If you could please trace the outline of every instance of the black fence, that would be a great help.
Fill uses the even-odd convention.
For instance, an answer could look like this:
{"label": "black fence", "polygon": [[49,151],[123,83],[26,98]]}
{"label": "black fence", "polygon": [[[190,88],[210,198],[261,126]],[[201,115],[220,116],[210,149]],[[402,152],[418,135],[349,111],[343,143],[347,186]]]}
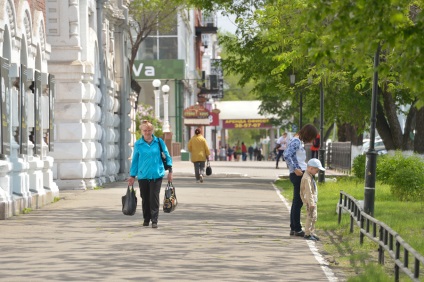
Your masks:
{"label": "black fence", "polygon": [[326,166],[331,169],[339,170],[350,174],[351,168],[352,148],[351,142],[331,142],[327,143],[326,156]]}
{"label": "black fence", "polygon": [[[403,272],[413,280],[419,282],[420,270],[420,266],[424,266],[424,257],[416,251],[400,237],[401,236],[385,224],[377,220],[364,212],[356,199],[344,192],[340,190],[340,197],[338,205],[338,222],[340,225],[342,214],[342,210],[347,210],[350,214],[350,232],[353,233],[355,224],[360,227],[360,243],[362,244],[365,236],[367,237],[379,245],[378,252],[378,261],[380,264],[384,264],[384,255],[386,251],[393,260],[395,264],[394,269],[395,282],[399,281],[400,270]],[[414,261],[410,265],[410,258]]]}

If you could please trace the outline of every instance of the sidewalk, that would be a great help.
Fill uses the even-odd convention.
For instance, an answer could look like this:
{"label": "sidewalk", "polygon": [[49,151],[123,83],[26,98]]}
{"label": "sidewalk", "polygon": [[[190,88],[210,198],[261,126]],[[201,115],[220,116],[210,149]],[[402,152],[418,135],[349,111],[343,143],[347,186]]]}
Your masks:
{"label": "sidewalk", "polygon": [[142,226],[141,205],[134,216],[124,216],[121,211],[120,197],[125,193],[126,183],[112,183],[99,190],[79,191],[62,191],[60,201],[27,214],[0,221],[0,281],[205,281],[301,281],[307,276],[309,281],[338,281],[316,251],[315,243],[296,237],[289,237],[289,211],[272,184],[276,176],[289,173],[286,169],[275,169],[275,162],[211,162],[213,175],[205,178],[203,185],[195,183],[191,162],[174,161],[174,180],[180,205],[172,214],[166,214],[160,211],[158,229]]}

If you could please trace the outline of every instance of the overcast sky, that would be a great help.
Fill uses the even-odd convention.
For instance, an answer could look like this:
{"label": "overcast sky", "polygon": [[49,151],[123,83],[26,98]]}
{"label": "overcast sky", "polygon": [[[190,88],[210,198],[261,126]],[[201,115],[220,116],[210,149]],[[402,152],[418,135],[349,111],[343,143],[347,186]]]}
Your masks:
{"label": "overcast sky", "polygon": [[232,15],[228,16],[222,16],[220,12],[218,12],[218,27],[220,31],[227,31],[231,33],[235,34],[236,28],[236,26],[234,22],[235,20],[235,16]]}

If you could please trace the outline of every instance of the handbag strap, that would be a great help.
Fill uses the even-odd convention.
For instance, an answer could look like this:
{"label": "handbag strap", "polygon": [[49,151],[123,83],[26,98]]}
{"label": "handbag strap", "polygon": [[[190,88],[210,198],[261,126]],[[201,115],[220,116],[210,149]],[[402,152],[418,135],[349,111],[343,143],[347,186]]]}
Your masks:
{"label": "handbag strap", "polygon": [[176,197],[176,191],[175,187],[171,181],[168,181],[167,185],[167,189],[173,189],[173,192]]}
{"label": "handbag strap", "polygon": [[161,138],[158,138],[160,152],[161,154],[161,158],[162,156],[163,151],[161,143]]}

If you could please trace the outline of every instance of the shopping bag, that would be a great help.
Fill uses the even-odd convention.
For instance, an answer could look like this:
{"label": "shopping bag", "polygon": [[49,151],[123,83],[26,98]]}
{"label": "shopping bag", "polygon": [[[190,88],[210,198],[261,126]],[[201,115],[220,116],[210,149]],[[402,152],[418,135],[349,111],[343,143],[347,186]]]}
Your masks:
{"label": "shopping bag", "polygon": [[174,211],[178,204],[175,188],[172,182],[168,182],[168,183],[165,189],[163,204],[163,211],[166,213],[170,213],[173,211]]}
{"label": "shopping bag", "polygon": [[206,174],[208,176],[210,176],[212,173],[212,168],[211,168],[209,160],[207,161]]}
{"label": "shopping bag", "polygon": [[122,211],[124,215],[129,215],[131,216],[135,214],[137,206],[137,199],[135,191],[133,186],[128,186],[127,190],[126,195],[122,196]]}

